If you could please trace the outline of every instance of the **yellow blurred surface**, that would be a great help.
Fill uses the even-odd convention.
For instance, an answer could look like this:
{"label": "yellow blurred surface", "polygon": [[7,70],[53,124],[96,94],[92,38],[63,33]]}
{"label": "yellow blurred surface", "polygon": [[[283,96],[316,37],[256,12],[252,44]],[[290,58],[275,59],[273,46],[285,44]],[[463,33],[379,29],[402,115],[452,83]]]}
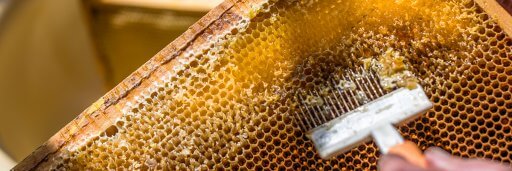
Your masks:
{"label": "yellow blurred surface", "polygon": [[91,40],[85,24],[80,18],[85,16],[79,11],[80,5],[78,0],[50,0],[40,1],[35,0],[18,2],[5,21],[0,34],[0,98],[0,142],[3,149],[18,162],[72,119],[86,107],[106,91],[94,53]]}
{"label": "yellow blurred surface", "polygon": [[182,33],[202,16],[206,13],[202,12],[196,12],[174,11],[154,9],[146,9],[130,7],[118,7],[104,6],[95,8],[90,19],[100,58],[103,62],[107,75],[108,84],[112,87],[120,82],[135,70]]}
{"label": "yellow blurred surface", "polygon": [[116,5],[133,6],[149,8],[162,9],[176,10],[187,11],[195,11],[200,12],[207,11],[211,9],[223,1],[221,0],[95,0],[99,3],[104,4]]}
{"label": "yellow blurred surface", "polygon": [[20,161],[96,100],[145,62],[206,13],[196,11],[192,12],[150,8],[145,6],[114,4],[104,4],[84,5],[82,0],[20,0],[13,4],[7,15],[0,23],[0,148],[16,161]]}

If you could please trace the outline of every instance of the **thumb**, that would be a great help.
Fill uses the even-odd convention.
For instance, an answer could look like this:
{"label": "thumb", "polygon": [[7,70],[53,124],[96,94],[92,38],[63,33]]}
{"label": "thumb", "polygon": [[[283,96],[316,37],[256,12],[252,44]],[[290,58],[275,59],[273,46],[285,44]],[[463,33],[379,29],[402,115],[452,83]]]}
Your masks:
{"label": "thumb", "polygon": [[459,159],[450,155],[450,154],[445,151],[441,149],[436,147],[432,147],[432,148],[427,149],[424,154],[426,159],[429,166],[429,168],[436,168],[436,170],[444,170],[448,171],[453,170],[458,170],[459,167],[462,161]]}
{"label": "thumb", "polygon": [[450,171],[456,171],[460,170],[471,171],[478,171],[482,170],[495,171],[511,171],[511,168],[505,166],[495,162],[489,160],[479,159],[465,159],[458,157],[451,156],[450,154],[443,150],[439,148],[433,147],[435,148],[429,148],[425,153],[425,157],[429,166],[428,167],[433,170]]}
{"label": "thumb", "polygon": [[378,164],[378,170],[383,171],[423,171],[423,169],[410,163],[404,159],[402,157],[391,154],[387,154],[383,156],[382,156]]}

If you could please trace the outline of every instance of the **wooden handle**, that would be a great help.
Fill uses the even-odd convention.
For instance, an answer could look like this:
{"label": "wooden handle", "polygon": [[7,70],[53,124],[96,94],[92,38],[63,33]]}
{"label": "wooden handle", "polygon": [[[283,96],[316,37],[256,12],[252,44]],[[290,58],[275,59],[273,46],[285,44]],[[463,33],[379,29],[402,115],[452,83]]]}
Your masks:
{"label": "wooden handle", "polygon": [[389,149],[388,153],[391,154],[397,155],[404,158],[404,159],[413,164],[422,168],[426,169],[427,165],[427,163],[425,157],[422,152],[417,146],[416,144],[410,141],[405,141],[405,142],[394,146]]}

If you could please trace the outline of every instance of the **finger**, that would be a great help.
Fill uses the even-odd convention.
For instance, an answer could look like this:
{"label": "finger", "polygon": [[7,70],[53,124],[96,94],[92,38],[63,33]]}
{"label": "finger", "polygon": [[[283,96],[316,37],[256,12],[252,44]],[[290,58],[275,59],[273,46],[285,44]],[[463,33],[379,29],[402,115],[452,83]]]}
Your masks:
{"label": "finger", "polygon": [[447,152],[437,147],[431,147],[425,151],[425,158],[427,161],[429,168],[431,168],[437,170],[447,170],[445,171],[453,170],[457,168],[457,166],[461,164],[462,160],[452,156]]}
{"label": "finger", "polygon": [[390,154],[388,154],[383,156],[382,156],[378,164],[378,166],[379,170],[384,171],[423,171],[423,169],[412,164],[408,162],[404,159],[398,156]]}
{"label": "finger", "polygon": [[430,148],[425,151],[425,156],[429,166],[429,169],[435,170],[452,171],[458,170],[473,171],[487,170],[488,171],[508,171],[512,170],[512,169],[505,166],[489,160],[479,159],[465,159],[458,157],[452,156],[447,152],[439,148],[435,147],[434,148]]}
{"label": "finger", "polygon": [[464,160],[464,164],[462,165],[461,166],[459,170],[476,171],[484,170],[489,171],[512,171],[512,168],[506,166],[490,160],[486,159],[466,159],[468,160]]}

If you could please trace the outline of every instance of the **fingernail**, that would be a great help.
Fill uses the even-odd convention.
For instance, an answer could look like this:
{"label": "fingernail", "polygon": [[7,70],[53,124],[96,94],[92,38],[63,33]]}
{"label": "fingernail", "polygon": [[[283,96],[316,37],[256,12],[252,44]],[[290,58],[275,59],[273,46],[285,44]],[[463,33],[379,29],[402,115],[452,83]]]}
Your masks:
{"label": "fingernail", "polygon": [[425,153],[429,155],[431,155],[437,157],[444,157],[442,158],[450,157],[450,154],[444,150],[438,147],[432,147],[428,149],[427,149]]}
{"label": "fingernail", "polygon": [[377,163],[380,165],[386,164],[390,159],[389,159],[388,155],[385,155],[380,157],[380,161]]}
{"label": "fingernail", "polygon": [[400,158],[399,157],[391,154],[388,154],[384,155],[380,157],[380,161],[377,163],[380,165],[386,165],[388,163],[394,161],[392,160],[396,160]]}
{"label": "fingernail", "polygon": [[452,167],[454,163],[454,162],[450,154],[442,149],[437,147],[433,147],[426,150],[425,155],[427,161],[429,165],[445,170],[450,170]]}

